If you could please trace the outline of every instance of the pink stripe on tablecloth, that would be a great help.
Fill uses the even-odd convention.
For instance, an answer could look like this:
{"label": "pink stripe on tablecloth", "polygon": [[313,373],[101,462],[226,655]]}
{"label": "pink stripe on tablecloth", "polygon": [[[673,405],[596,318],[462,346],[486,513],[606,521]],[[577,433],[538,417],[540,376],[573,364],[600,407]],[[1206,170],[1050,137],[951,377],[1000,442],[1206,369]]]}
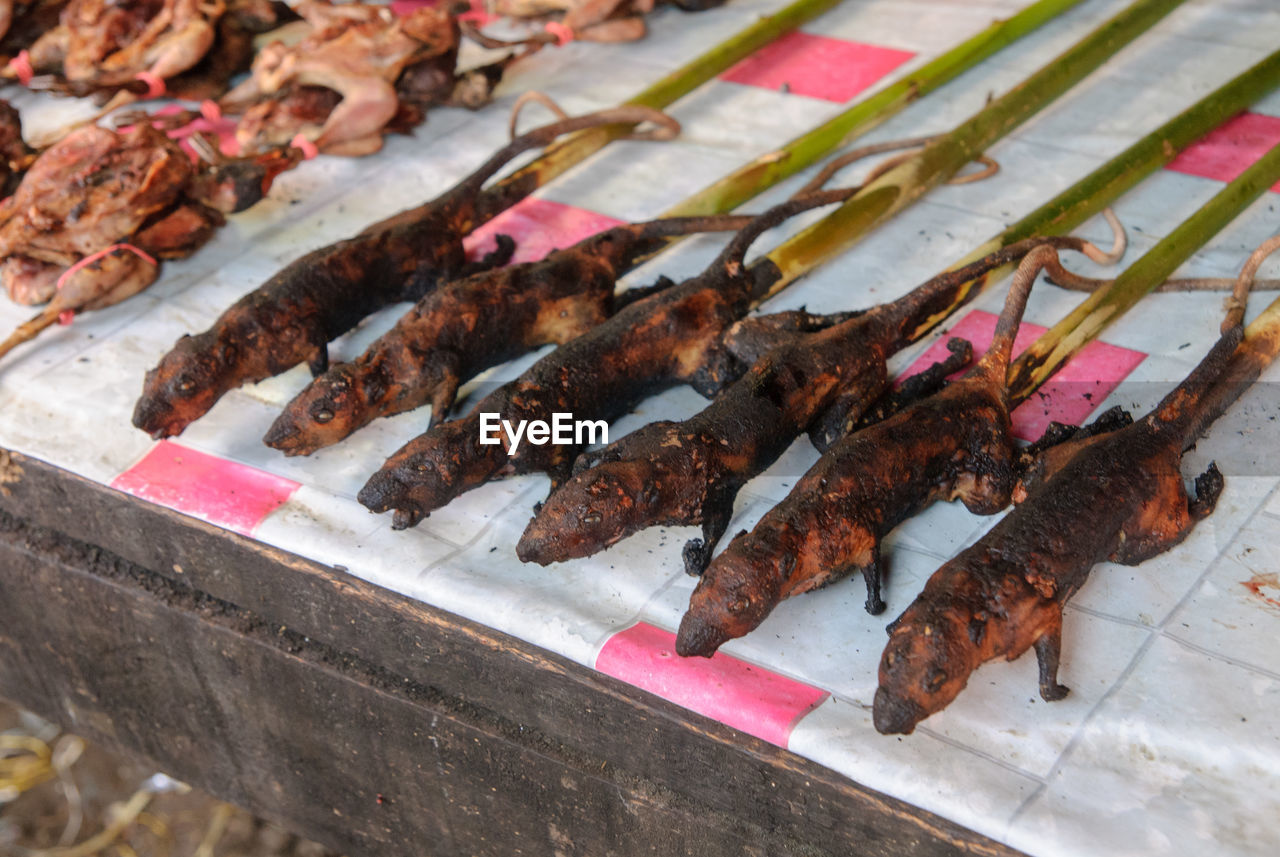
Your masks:
{"label": "pink stripe on tablecloth", "polygon": [[139,462],[115,478],[110,485],[116,489],[246,535],[250,534],[267,515],[286,501],[299,488],[299,483],[235,462],[201,452],[170,441],[161,441]]}
{"label": "pink stripe on tablecloth", "polygon": [[797,31],[784,36],[741,61],[720,76],[722,80],[792,93],[841,103],[855,96],[916,55],[909,51],[815,35]]}
{"label": "pink stripe on tablecloth", "polygon": [[[1079,425],[1147,356],[1140,352],[1094,340],[1064,364],[1059,371],[1012,414],[1014,435],[1025,440],[1037,440],[1051,421]],[[947,357],[946,340],[951,337],[963,338],[973,343],[975,359],[989,348],[999,316],[985,311],[972,311],[949,329],[948,336],[938,340],[907,368],[901,377],[908,377]],[[1014,354],[1019,354],[1046,331],[1045,327],[1023,322],[1015,339]]]}
{"label": "pink stripe on tablecloth", "polygon": [[476,258],[493,249],[495,245],[495,234],[507,234],[515,240],[516,248],[512,263],[518,263],[539,260],[554,249],[563,249],[585,238],[625,222],[596,212],[539,198],[527,198],[475,230],[464,242],[470,256]]}
{"label": "pink stripe on tablecloth", "polygon": [[785,747],[795,723],[827,697],[827,692],[721,653],[709,659],[679,657],[675,651],[675,634],[642,622],[612,636],[600,651],[595,666],[597,670],[776,745]]}
{"label": "pink stripe on tablecloth", "polygon": [[[1166,166],[1170,170],[1227,182],[1232,181],[1273,147],[1280,143],[1280,117],[1249,112],[1245,112],[1233,118],[1188,147]],[[1280,193],[1280,181],[1270,189]]]}

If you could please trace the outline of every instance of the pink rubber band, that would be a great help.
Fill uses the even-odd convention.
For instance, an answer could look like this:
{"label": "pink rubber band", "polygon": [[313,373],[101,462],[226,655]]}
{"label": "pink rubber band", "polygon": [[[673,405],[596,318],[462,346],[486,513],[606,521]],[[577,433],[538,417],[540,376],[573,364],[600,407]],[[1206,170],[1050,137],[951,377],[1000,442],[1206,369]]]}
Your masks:
{"label": "pink rubber band", "polygon": [[7,68],[12,70],[21,84],[25,86],[29,84],[34,75],[34,70],[31,64],[28,51],[22,49],[18,54],[9,61]]}
{"label": "pink rubber band", "polygon": [[574,40],[575,36],[573,29],[561,22],[555,21],[551,21],[544,24],[544,29],[556,37],[558,46],[563,46]]}
{"label": "pink rubber band", "polygon": [[301,150],[306,161],[315,158],[319,152],[315,144],[301,133],[299,133],[291,140],[290,145]]}
{"label": "pink rubber band", "polygon": [[71,324],[76,316],[76,311],[69,309],[60,312],[58,316],[58,324],[62,326],[67,326]]}
{"label": "pink rubber band", "polygon": [[221,109],[217,102],[207,99],[200,104],[200,112],[203,117],[211,122],[217,122],[221,120],[223,116]]}
{"label": "pink rubber band", "polygon": [[75,263],[60,275],[55,285],[55,290],[61,290],[68,279],[81,269],[119,250],[127,250],[152,265],[157,265],[156,260],[150,255],[136,246],[126,243],[117,243],[84,258]]}
{"label": "pink rubber band", "polygon": [[149,87],[144,97],[147,99],[153,99],[158,98],[164,95],[166,91],[166,86],[164,80],[158,76],[148,71],[142,71],[135,74],[135,79],[145,83]]}

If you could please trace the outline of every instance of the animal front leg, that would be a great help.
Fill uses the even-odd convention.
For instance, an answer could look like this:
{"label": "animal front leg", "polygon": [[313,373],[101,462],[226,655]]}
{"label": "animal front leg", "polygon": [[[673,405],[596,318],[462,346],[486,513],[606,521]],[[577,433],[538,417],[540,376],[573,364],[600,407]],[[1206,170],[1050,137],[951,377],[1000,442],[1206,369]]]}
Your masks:
{"label": "animal front leg", "polygon": [[709,498],[703,512],[702,537],[690,540],[684,547],[682,553],[686,573],[693,577],[701,576],[710,563],[715,547],[727,529],[733,510],[733,492],[727,492],[719,496]]}
{"label": "animal front leg", "polygon": [[459,358],[455,352],[441,352],[438,362],[438,368],[441,376],[431,396],[430,402],[432,410],[428,428],[432,427],[445,420],[455,401],[461,381],[459,367]]}
{"label": "animal front leg", "polygon": [[875,542],[871,549],[869,561],[860,568],[866,587],[866,595],[865,608],[870,615],[878,615],[885,610],[886,605],[881,596],[881,591],[883,576],[883,566],[879,542]]}
{"label": "animal front leg", "polygon": [[312,327],[304,334],[312,349],[311,356],[307,358],[307,365],[313,378],[319,377],[329,370],[329,357],[328,342],[321,328],[317,325]]}
{"label": "animal front leg", "polygon": [[1063,699],[1069,692],[1069,688],[1057,682],[1060,660],[1062,615],[1059,609],[1050,627],[1044,631],[1034,644],[1038,662],[1040,694],[1045,701],[1055,701]]}

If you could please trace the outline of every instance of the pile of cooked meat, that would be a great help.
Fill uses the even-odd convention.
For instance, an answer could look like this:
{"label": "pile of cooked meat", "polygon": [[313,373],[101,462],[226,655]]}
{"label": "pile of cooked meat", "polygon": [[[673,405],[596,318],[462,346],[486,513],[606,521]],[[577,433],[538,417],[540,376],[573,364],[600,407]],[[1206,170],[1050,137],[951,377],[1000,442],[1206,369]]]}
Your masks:
{"label": "pile of cooked meat", "polygon": [[[207,330],[183,335],[146,376],[132,423],[156,439],[178,435],[232,390],[307,365],[312,376],[268,429],[263,442],[287,455],[310,455],[344,440],[376,419],[430,406],[426,430],[389,456],[359,492],[359,502],[404,530],[473,488],[510,475],[545,472],[552,485],[514,549],[520,560],[546,565],[593,555],[650,526],[700,526],[679,560],[698,579],[675,639],[679,655],[712,657],[721,646],[760,627],[782,600],[860,575],[871,615],[886,610],[883,540],[896,526],[934,503],[958,500],[977,515],[1011,511],[982,538],[939,569],[888,629],[873,709],[878,731],[904,734],[955,698],[982,662],[1035,649],[1045,701],[1068,693],[1058,678],[1064,605],[1100,561],[1135,564],[1172,547],[1214,510],[1224,479],[1212,465],[1186,491],[1179,468],[1183,454],[1270,358],[1243,348],[1243,306],[1261,262],[1280,245],[1275,238],[1253,253],[1236,281],[1220,338],[1198,367],[1150,413],[1139,419],[1112,409],[1085,427],[1055,426],[1028,448],[1014,441],[1008,375],[1015,337],[1031,290],[1042,276],[1071,287],[1095,287],[1062,264],[1065,252],[1112,264],[1125,252],[1123,229],[1107,212],[1116,239],[1110,251],[1070,236],[1025,238],[924,282],[895,301],[853,311],[750,314],[790,280],[767,255],[746,259],[760,236],[802,213],[847,201],[863,186],[821,190],[830,169],[792,198],[760,213],[669,218],[615,226],[529,262],[510,264],[514,242],[501,234],[488,254],[469,258],[463,238],[537,189],[535,176],[493,181],[520,156],[584,129],[652,124],[633,139],[670,139],[680,127],[657,109],[627,106],[557,120],[511,139],[469,175],[435,198],[298,258],[225,310]],[[412,130],[435,105],[482,106],[513,61],[554,41],[638,39],[655,0],[499,0],[496,12],[553,22],[523,42],[500,42],[482,35],[464,7],[415,5],[397,14],[380,4],[271,0],[0,0],[0,51],[5,79],[40,91],[95,99],[101,113],[47,141],[27,140],[17,110],[0,101],[0,279],[10,300],[41,309],[0,344],[0,358],[47,328],[136,295],[157,280],[163,260],[187,257],[209,240],[228,217],[259,202],[280,174],[319,154],[361,156],[379,151],[387,134]],[[483,413],[508,423],[553,422],[555,413],[608,424],[663,390],[686,384],[711,402],[686,420],[653,422],[597,448],[591,436],[564,443],[480,442]],[[975,360],[971,343],[952,339],[946,359],[895,387],[888,362],[1009,266],[1016,268],[992,344]],[[743,485],[769,468],[803,434],[821,455],[785,498],[718,552]],[[734,232],[721,253],[698,275],[619,291],[622,277],[678,237],[700,232]],[[350,361],[330,363],[329,344],[387,305],[412,304],[397,323]],[[555,348],[452,419],[462,386],[494,366],[547,345]],[[486,67],[458,72],[459,44],[464,38],[511,51]],[[129,106],[164,96],[202,104],[147,112]],[[672,0],[691,12],[718,2]]]}

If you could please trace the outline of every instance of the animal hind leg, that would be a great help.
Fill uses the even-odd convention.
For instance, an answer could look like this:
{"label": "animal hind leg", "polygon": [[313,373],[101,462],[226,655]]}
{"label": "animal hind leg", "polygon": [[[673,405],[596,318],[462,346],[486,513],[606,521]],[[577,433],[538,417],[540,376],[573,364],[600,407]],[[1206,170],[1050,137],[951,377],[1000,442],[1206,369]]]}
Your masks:
{"label": "animal hind leg", "polygon": [[881,595],[883,576],[883,565],[879,542],[872,546],[869,561],[860,568],[866,587],[866,593],[865,610],[872,615],[878,615],[884,611],[886,607]]}
{"label": "animal hind leg", "polygon": [[1179,509],[1175,509],[1175,513],[1161,519],[1163,527],[1154,531],[1140,533],[1135,536],[1129,536],[1111,558],[1115,562],[1127,565],[1136,565],[1173,547],[1183,541],[1197,524],[1212,513],[1224,487],[1224,478],[1214,463],[1210,466],[1195,479],[1196,498],[1183,500],[1179,484],[1179,502],[1186,502],[1185,514]]}
{"label": "animal hind leg", "polygon": [[1224,478],[1214,463],[1210,463],[1207,469],[1195,479],[1196,498],[1189,502],[1188,509],[1192,524],[1200,521],[1212,514],[1224,488]]}
{"label": "animal hind leg", "polygon": [[858,419],[854,427],[855,431],[882,421],[920,400],[936,393],[946,386],[948,376],[961,370],[971,362],[973,354],[972,343],[957,337],[948,340],[947,347],[950,353],[944,360],[935,363],[919,373],[908,378],[895,390],[890,390],[878,398]]}

